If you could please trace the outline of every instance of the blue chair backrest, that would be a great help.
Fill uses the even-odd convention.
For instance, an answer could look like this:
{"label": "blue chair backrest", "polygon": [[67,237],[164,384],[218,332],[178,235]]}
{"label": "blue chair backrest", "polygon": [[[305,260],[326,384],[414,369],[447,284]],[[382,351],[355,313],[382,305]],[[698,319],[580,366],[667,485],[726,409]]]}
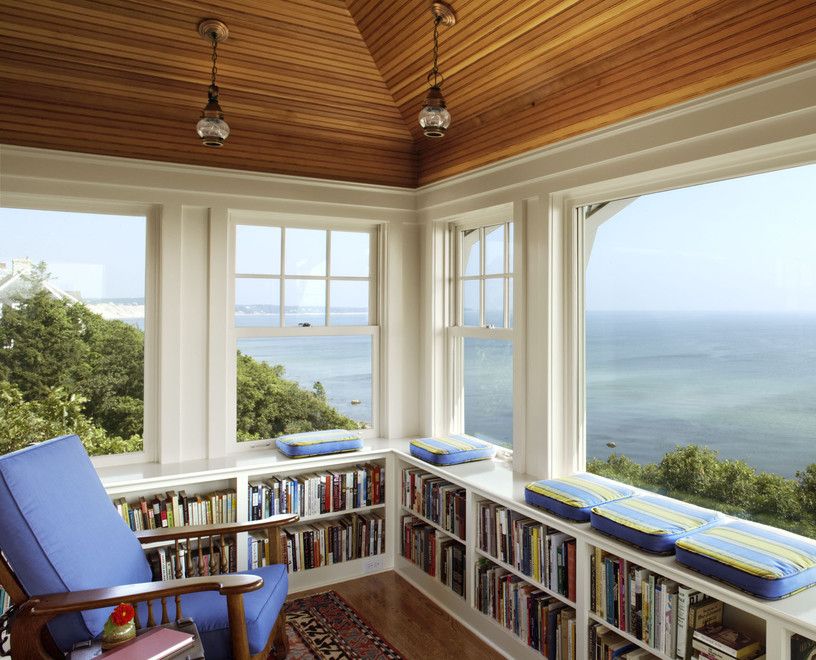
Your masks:
{"label": "blue chair backrest", "polygon": [[[26,592],[30,595],[75,591],[151,581],[151,570],[139,542],[112,505],[84,448],[76,434],[61,437],[0,457],[0,547]],[[62,650],[70,649],[74,642],[99,635],[111,608],[58,617],[48,627]]]}

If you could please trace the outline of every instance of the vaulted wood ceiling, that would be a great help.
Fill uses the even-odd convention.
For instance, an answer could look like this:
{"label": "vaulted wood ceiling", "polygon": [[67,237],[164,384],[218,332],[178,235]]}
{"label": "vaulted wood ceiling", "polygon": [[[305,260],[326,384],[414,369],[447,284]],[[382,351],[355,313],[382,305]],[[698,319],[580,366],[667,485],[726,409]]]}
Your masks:
{"label": "vaulted wood ceiling", "polygon": [[[430,0],[225,0],[219,3],[190,0],[0,0],[0,83],[5,91],[1,141],[7,143],[193,164],[406,186],[424,184],[800,63],[816,59],[816,1],[799,0],[450,0],[458,15],[457,25],[441,32],[440,68],[446,77],[444,89],[454,122],[443,140],[424,139],[415,120],[426,90],[425,76],[430,64]],[[205,100],[209,71],[209,45],[198,36],[195,25],[204,17],[218,17],[230,26],[230,39],[219,48],[219,82],[222,105],[233,132],[222,150],[200,147],[193,129]]]}

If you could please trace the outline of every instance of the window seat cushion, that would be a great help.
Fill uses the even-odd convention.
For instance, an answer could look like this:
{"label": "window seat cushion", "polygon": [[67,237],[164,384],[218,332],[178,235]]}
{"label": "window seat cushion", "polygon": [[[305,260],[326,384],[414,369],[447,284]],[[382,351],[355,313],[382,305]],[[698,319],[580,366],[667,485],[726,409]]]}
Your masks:
{"label": "window seat cushion", "polygon": [[704,574],[717,578],[754,595],[768,599],[779,599],[816,584],[816,542],[794,534],[755,523],[739,520],[731,520],[680,539],[676,545],[676,560]]}
{"label": "window seat cushion", "polygon": [[359,431],[339,429],[325,430],[285,435],[276,438],[276,446],[284,454],[289,457],[304,457],[338,453],[359,450],[364,446]]}
{"label": "window seat cushion", "polygon": [[633,544],[647,551],[664,554],[670,554],[674,551],[676,542],[688,534],[706,529],[722,519],[722,514],[677,500],[653,494],[643,494],[594,507],[591,512],[591,523],[594,528],[616,538]]}
{"label": "window seat cushion", "polygon": [[636,491],[627,485],[590,473],[583,473],[561,478],[537,481],[527,485],[525,489],[525,503],[544,509],[561,517],[582,522],[589,521],[591,510],[594,506],[632,496]]}
{"label": "window seat cushion", "polygon": [[495,454],[496,448],[494,444],[466,435],[462,434],[423,438],[411,441],[410,446],[411,455],[429,463],[437,465],[450,465],[492,458]]}

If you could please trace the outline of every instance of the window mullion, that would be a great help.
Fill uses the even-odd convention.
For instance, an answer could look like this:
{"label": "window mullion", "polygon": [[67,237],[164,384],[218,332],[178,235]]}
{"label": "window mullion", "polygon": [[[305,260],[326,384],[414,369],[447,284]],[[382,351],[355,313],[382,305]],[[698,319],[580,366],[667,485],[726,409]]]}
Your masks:
{"label": "window mullion", "polygon": [[279,326],[284,327],[284,323],[285,317],[284,313],[285,307],[285,250],[286,228],[282,226],[281,231],[281,244],[280,267],[280,280],[279,303]]}
{"label": "window mullion", "polygon": [[331,263],[331,230],[326,230],[326,269],[325,292],[324,324],[328,327],[330,324],[330,313]]}

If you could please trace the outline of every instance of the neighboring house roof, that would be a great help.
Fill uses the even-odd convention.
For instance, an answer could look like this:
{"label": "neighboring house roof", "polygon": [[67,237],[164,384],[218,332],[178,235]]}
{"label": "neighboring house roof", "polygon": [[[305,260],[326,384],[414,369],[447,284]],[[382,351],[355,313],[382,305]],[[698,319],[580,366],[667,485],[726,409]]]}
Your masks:
{"label": "neighboring house roof", "polygon": [[[34,266],[29,259],[13,259],[11,269],[3,267],[0,271],[0,304],[12,302],[17,297],[31,295],[34,284],[31,278]],[[79,298],[63,290],[46,280],[38,285],[55,298],[72,302],[80,302]]]}

